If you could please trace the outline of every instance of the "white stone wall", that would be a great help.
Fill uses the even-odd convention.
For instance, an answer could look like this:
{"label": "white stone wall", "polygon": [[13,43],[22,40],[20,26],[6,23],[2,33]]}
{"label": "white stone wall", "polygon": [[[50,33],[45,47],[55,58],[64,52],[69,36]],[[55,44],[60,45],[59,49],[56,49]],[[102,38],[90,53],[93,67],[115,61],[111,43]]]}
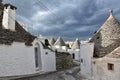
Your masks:
{"label": "white stone wall", "polygon": [[7,8],[4,7],[3,19],[2,24],[4,29],[9,29],[13,31],[15,31],[15,20],[16,10],[15,9],[11,9],[9,5]]}
{"label": "white stone wall", "polygon": [[80,58],[80,51],[78,49],[78,51],[70,49],[68,51],[72,56],[74,53],[75,57],[75,60],[78,60],[79,62]]}
{"label": "white stone wall", "polygon": [[66,51],[69,49],[65,46],[62,46],[61,48]]}
{"label": "white stone wall", "polygon": [[[120,80],[120,59],[108,58],[100,58],[98,59],[94,59],[92,64],[93,68],[92,66],[93,70],[93,74],[94,80]],[[110,63],[114,64],[114,70],[108,70],[108,63]]]}
{"label": "white stone wall", "polygon": [[18,75],[31,74],[35,73],[35,61],[34,50],[32,46],[30,47],[25,46],[25,44],[23,43],[14,42],[12,45],[0,45],[0,77],[7,76],[14,76]]}
{"label": "white stone wall", "polygon": [[54,50],[57,50],[57,52],[67,52],[67,48],[64,46],[57,46],[59,45],[53,47]]}
{"label": "white stone wall", "polygon": [[65,42],[65,44],[69,44],[70,49],[71,48],[74,42],[72,41],[69,41]]}
{"label": "white stone wall", "polygon": [[81,70],[81,74],[85,77],[91,77],[92,73],[92,62],[91,64],[92,61],[94,48],[94,44],[92,43],[87,43],[85,44],[81,44],[80,49],[80,58],[81,64],[80,62],[81,66],[80,64]]}
{"label": "white stone wall", "polygon": [[41,56],[42,62],[42,71],[47,72],[56,71],[56,59],[55,52],[49,51],[51,50],[43,49],[42,52],[42,56],[41,54],[42,58]]}
{"label": "white stone wall", "polygon": [[[49,72],[56,71],[56,57],[55,52],[52,51],[48,49],[44,49],[43,45],[41,44],[40,39],[37,39],[32,43],[35,44],[38,43],[40,46],[40,51],[41,61],[39,61],[41,64],[41,70],[39,71]],[[47,51],[47,55],[46,53]],[[34,45],[34,46],[35,46],[36,45]]]}

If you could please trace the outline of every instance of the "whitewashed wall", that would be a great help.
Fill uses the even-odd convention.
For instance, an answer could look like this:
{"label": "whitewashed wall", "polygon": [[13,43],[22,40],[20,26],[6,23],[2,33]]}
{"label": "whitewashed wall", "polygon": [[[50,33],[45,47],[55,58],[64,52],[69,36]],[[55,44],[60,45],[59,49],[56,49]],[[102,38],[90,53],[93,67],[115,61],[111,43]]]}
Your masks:
{"label": "whitewashed wall", "polygon": [[70,49],[68,51],[72,56],[74,53],[75,57],[75,60],[78,60],[79,62],[80,58],[80,51],[78,49],[78,51]]}
{"label": "whitewashed wall", "polygon": [[83,63],[82,61],[80,66],[81,68],[81,74],[85,77],[91,77],[92,71],[92,62],[91,64],[93,56],[94,44],[92,43],[87,43],[85,44],[81,44],[80,49],[80,62],[82,59]]}
{"label": "whitewashed wall", "polygon": [[30,74],[35,73],[35,62],[34,51],[33,47],[28,47],[24,45],[26,44],[22,43],[15,42],[11,45],[0,45],[0,77],[9,76],[14,76],[19,75]]}
{"label": "whitewashed wall", "polygon": [[59,45],[55,46],[54,45],[53,50],[57,50],[57,52],[67,52],[67,47],[63,46],[57,46]]}
{"label": "whitewashed wall", "polygon": [[[38,43],[40,45],[40,49],[41,61],[39,61],[41,64],[41,70],[39,71],[49,72],[56,71],[56,57],[55,52],[52,51],[48,49],[44,49],[44,48],[39,39],[37,39],[32,43],[35,44]],[[47,51],[48,54],[46,54]],[[34,46],[35,46],[36,45],[34,45]]]}
{"label": "whitewashed wall", "polygon": [[[94,80],[120,80],[120,59],[108,58],[102,58],[98,59],[94,59],[93,62],[92,67],[93,65],[93,72]],[[110,63],[114,64],[114,70],[108,70],[108,63]]]}
{"label": "whitewashed wall", "polygon": [[[42,71],[47,72],[56,71],[56,59],[55,52],[50,51],[50,50],[45,49],[43,50],[42,51],[41,57],[42,55],[41,59],[42,57]],[[46,54],[47,51],[48,54]]]}

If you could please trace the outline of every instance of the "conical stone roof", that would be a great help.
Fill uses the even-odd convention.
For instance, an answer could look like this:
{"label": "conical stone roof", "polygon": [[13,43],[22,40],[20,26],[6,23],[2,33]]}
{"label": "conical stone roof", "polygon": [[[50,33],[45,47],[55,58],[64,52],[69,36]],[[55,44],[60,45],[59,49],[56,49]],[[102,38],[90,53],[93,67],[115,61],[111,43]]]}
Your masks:
{"label": "conical stone roof", "polygon": [[72,49],[80,49],[80,43],[78,39],[77,38],[73,44]]}
{"label": "conical stone roof", "polygon": [[49,43],[50,45],[54,45],[55,41],[56,40],[52,37],[49,41]]}
{"label": "conical stone roof", "polygon": [[65,46],[65,43],[61,37],[59,37],[55,43],[54,46],[58,46],[56,45],[61,46]]}
{"label": "conical stone roof", "polygon": [[118,20],[112,15],[112,10],[110,10],[110,15],[106,21],[101,27],[94,35],[90,41],[90,42],[94,42],[95,44],[94,58],[95,57],[102,57],[106,55],[111,52],[119,46],[120,46],[120,24]]}

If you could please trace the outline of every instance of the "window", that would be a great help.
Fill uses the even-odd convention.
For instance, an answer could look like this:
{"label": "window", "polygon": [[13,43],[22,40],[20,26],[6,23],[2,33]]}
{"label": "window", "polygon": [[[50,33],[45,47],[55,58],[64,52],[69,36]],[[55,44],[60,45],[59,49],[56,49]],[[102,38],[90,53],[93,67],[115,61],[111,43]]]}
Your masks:
{"label": "window", "polygon": [[83,63],[83,59],[81,59],[81,63]]}
{"label": "window", "polygon": [[93,64],[96,64],[95,60],[94,62],[93,60]]}
{"label": "window", "polygon": [[34,50],[35,60],[35,64],[36,70],[41,70],[42,68],[41,55],[41,53],[40,48],[41,50],[40,45],[41,44],[37,43],[34,45]]}
{"label": "window", "polygon": [[48,53],[49,52],[44,53],[47,55]]}
{"label": "window", "polygon": [[114,64],[108,63],[108,70],[114,70]]}
{"label": "window", "polygon": [[38,67],[38,49],[39,48],[35,47],[35,66]]}
{"label": "window", "polygon": [[97,39],[101,38],[99,37],[98,35]]}
{"label": "window", "polygon": [[58,52],[56,48],[55,51],[56,54]]}

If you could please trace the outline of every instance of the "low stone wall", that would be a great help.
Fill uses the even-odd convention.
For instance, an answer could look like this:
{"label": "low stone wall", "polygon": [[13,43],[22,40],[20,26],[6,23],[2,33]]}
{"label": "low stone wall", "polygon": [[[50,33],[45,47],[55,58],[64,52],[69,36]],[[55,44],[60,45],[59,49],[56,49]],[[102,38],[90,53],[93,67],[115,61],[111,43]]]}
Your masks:
{"label": "low stone wall", "polygon": [[57,65],[56,63],[57,67],[57,70],[61,70],[73,67],[74,63],[73,65],[73,60],[71,55],[69,53],[65,52],[61,52],[60,54],[60,52],[56,54],[57,58],[56,57]]}

